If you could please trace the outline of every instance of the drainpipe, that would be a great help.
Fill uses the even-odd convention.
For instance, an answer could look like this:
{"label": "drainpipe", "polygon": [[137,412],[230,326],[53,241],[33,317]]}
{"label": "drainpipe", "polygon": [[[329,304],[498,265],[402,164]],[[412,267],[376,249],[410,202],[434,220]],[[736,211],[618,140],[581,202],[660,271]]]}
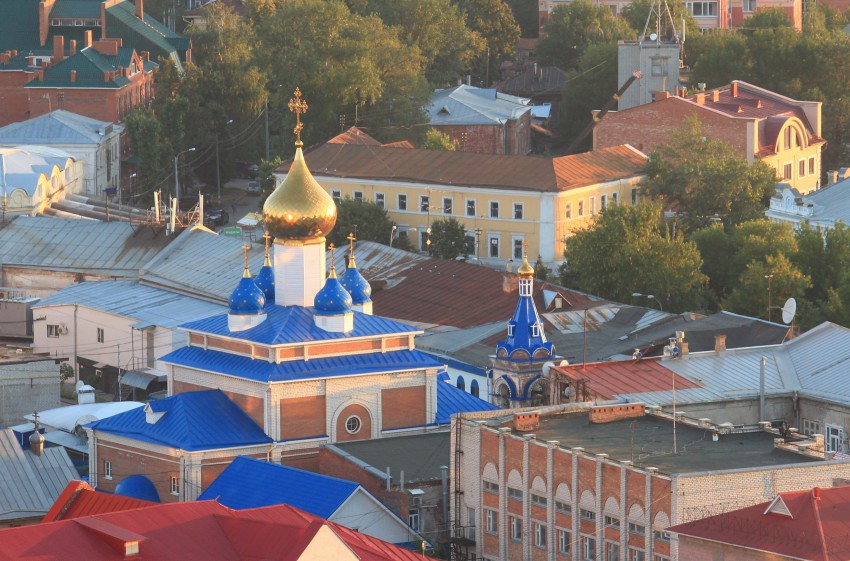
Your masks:
{"label": "drainpipe", "polygon": [[78,349],[77,344],[78,344],[77,337],[77,316],[78,304],[74,304],[74,364],[75,380],[75,384],[80,380],[79,375],[78,358],[77,353]]}
{"label": "drainpipe", "polygon": [[762,356],[760,368],[759,391],[759,421],[765,421],[765,380],[766,358]]}

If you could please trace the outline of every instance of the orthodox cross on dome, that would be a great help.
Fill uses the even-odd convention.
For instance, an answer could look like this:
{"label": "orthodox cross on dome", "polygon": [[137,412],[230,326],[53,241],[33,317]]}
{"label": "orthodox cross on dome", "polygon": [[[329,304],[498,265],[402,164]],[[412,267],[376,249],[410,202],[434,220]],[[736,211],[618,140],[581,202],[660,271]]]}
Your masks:
{"label": "orthodox cross on dome", "polygon": [[526,239],[523,243],[524,251],[524,256],[527,260],[528,254],[528,242]]}
{"label": "orthodox cross on dome", "polygon": [[265,231],[262,237],[264,239],[265,243],[265,257],[268,258],[269,256],[269,251],[271,236],[268,232],[269,231]]}
{"label": "orthodox cross on dome", "polygon": [[332,242],[328,247],[330,251],[330,271],[329,278],[336,278],[335,267],[335,246]]}
{"label": "orthodox cross on dome", "polygon": [[353,257],[354,247],[354,242],[357,238],[352,234],[354,233],[349,233],[349,234],[346,239],[348,239],[350,244],[350,256]]}
{"label": "orthodox cross on dome", "polygon": [[248,254],[249,254],[250,247],[246,242],[243,246],[245,266],[244,264],[244,272],[243,277],[250,277],[249,262],[249,258]]}
{"label": "orthodox cross on dome", "polygon": [[301,95],[300,88],[297,87],[294,93],[295,99],[290,99],[288,103],[288,109],[296,114],[296,124],[294,131],[297,137],[296,146],[302,146],[303,144],[300,137],[301,131],[304,129],[300,119],[301,114],[306,113],[308,106],[306,102],[301,99]]}
{"label": "orthodox cross on dome", "polygon": [[38,432],[39,428],[39,416],[36,410],[33,413],[34,419],[34,423],[35,431]]}

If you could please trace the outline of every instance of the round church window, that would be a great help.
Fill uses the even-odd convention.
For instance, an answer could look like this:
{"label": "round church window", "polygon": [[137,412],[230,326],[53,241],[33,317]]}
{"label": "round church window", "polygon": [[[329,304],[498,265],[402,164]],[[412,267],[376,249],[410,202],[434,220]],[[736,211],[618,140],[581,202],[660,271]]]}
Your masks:
{"label": "round church window", "polygon": [[355,415],[351,415],[346,421],[345,425],[346,429],[349,434],[356,434],[361,428],[362,424],[360,418]]}

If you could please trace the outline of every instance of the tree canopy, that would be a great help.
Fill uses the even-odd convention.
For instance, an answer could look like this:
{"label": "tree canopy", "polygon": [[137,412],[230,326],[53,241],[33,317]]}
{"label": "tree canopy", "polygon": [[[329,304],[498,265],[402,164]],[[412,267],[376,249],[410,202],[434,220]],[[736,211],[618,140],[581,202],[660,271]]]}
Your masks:
{"label": "tree canopy", "polygon": [[453,259],[467,254],[469,250],[466,235],[466,230],[464,225],[454,218],[449,218],[445,219],[439,219],[432,222],[429,238],[431,242],[429,248],[430,253],[437,257],[444,259]]}

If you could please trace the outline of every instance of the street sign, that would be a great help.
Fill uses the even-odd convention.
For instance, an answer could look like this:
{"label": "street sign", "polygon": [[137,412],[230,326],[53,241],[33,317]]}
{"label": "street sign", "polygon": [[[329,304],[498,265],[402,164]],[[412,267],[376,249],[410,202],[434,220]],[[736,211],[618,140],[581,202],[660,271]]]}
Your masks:
{"label": "street sign", "polygon": [[242,229],[239,227],[226,227],[221,230],[221,235],[232,237],[242,237]]}

